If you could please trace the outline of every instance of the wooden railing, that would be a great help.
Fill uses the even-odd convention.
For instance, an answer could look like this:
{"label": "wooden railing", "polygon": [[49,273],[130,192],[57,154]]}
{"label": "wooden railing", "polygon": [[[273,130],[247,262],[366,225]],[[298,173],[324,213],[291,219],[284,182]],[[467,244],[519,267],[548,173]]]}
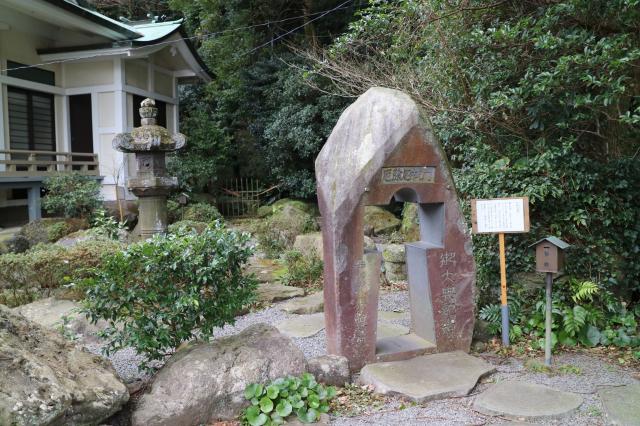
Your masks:
{"label": "wooden railing", "polygon": [[48,176],[60,172],[69,172],[73,171],[85,175],[91,175],[98,176],[99,174],[97,154],[89,153],[19,150],[0,150],[0,177],[33,177]]}

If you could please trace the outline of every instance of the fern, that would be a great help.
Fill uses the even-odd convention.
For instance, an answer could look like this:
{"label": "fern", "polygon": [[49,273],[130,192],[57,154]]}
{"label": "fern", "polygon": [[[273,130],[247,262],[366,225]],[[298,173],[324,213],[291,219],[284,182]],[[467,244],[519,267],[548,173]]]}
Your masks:
{"label": "fern", "polygon": [[581,329],[585,326],[587,317],[587,311],[582,307],[577,305],[572,308],[565,308],[563,317],[564,329],[567,334],[573,337],[577,335]]}
{"label": "fern", "polygon": [[593,301],[594,296],[598,294],[600,289],[597,284],[591,281],[584,281],[582,282],[573,282],[572,285],[573,293],[572,298],[574,303],[589,302]]}

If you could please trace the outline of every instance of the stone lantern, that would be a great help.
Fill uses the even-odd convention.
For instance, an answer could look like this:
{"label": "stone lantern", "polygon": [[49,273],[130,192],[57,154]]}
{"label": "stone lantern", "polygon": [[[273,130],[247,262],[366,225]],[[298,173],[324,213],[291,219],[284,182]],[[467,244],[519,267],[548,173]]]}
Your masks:
{"label": "stone lantern", "polygon": [[113,148],[124,153],[135,153],[137,169],[137,177],[128,179],[127,184],[128,189],[139,198],[139,219],[138,226],[140,239],[146,239],[155,234],[164,233],[167,227],[167,196],[171,190],[177,186],[177,178],[166,176],[165,154],[182,148],[186,142],[185,136],[179,133],[171,135],[166,128],[155,124],[158,110],[155,106],[155,101],[148,98],[142,101],[139,111],[141,118],[141,126],[133,129],[131,133],[123,133],[116,135],[113,141]]}

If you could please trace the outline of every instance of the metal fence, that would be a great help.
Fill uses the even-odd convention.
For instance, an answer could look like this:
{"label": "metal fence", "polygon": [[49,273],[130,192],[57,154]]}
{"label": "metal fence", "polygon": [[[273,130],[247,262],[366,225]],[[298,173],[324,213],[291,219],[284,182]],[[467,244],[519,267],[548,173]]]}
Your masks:
{"label": "metal fence", "polygon": [[278,186],[266,187],[256,178],[239,177],[226,180],[220,183],[216,194],[217,206],[221,214],[226,217],[251,217],[256,215],[259,207],[278,198]]}

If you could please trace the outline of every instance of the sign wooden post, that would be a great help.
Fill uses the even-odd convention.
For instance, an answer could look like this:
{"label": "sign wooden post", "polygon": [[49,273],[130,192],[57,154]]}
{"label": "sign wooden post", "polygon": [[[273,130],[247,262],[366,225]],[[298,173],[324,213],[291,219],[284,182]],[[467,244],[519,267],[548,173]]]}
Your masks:
{"label": "sign wooden post", "polygon": [[471,200],[472,210],[472,228],[474,234],[493,233],[498,233],[499,239],[500,272],[501,282],[501,296],[502,342],[504,346],[509,346],[509,314],[507,294],[505,233],[520,233],[529,232],[530,227],[528,205],[528,197],[514,197],[512,198],[478,199]]}

